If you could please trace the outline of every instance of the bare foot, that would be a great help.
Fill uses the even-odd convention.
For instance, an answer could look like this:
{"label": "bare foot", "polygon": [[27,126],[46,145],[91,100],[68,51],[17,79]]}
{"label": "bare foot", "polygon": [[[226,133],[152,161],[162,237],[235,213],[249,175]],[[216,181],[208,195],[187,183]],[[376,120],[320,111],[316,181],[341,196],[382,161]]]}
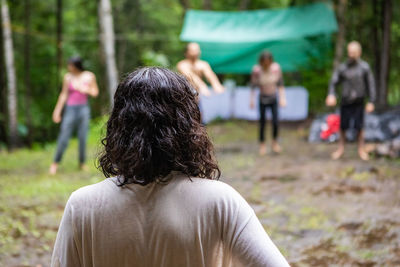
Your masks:
{"label": "bare foot", "polygon": [[371,144],[369,143],[364,145],[364,150],[366,153],[370,153],[375,151],[377,146],[376,144]]}
{"label": "bare foot", "polygon": [[272,144],[272,150],[273,152],[278,154],[282,152],[282,148],[281,147],[278,143],[279,142],[273,141]]}
{"label": "bare foot", "polygon": [[363,149],[359,149],[361,150],[358,150],[359,157],[364,161],[368,161],[369,159],[369,154]]}
{"label": "bare foot", "polygon": [[339,159],[343,156],[344,152],[344,148],[340,147],[337,150],[331,154],[331,158],[334,160],[338,160]]}
{"label": "bare foot", "polygon": [[49,169],[49,174],[51,175],[55,175],[57,173],[58,165],[57,163],[52,163]]}
{"label": "bare foot", "polygon": [[86,164],[80,164],[79,169],[82,171],[86,172],[88,169]]}
{"label": "bare foot", "polygon": [[265,143],[261,143],[259,149],[259,155],[262,156],[266,155],[267,151],[267,147],[266,147]]}

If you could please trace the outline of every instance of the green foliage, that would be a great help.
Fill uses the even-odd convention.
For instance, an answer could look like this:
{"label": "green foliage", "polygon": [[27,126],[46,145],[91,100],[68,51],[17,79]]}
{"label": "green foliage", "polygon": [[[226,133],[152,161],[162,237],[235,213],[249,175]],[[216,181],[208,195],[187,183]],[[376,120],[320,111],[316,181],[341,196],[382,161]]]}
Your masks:
{"label": "green foliage", "polygon": [[[390,105],[399,105],[400,101],[400,70],[398,66],[400,65],[400,23],[398,20],[394,20],[392,24],[392,30],[391,34],[392,44],[391,42],[392,50],[391,64],[392,68],[390,70],[389,88],[388,97],[388,101]],[[400,13],[397,9],[397,15],[399,15]],[[395,15],[396,17],[396,10]]]}
{"label": "green foliage", "polygon": [[333,71],[333,50],[332,52],[333,44],[329,35],[324,38],[309,38],[309,40],[316,48],[313,54],[309,54],[310,61],[307,64],[299,67],[299,72],[294,74],[286,74],[285,80],[287,85],[300,85],[306,88],[309,94],[309,109],[311,113],[316,113],[326,111],[325,100],[327,94],[329,82]]}
{"label": "green foliage", "polygon": [[150,51],[145,51],[142,56],[142,60],[145,66],[154,66],[169,67],[170,65],[169,61],[166,55],[149,50]]}
{"label": "green foliage", "polygon": [[[25,13],[24,6],[25,1],[9,1],[11,15],[17,73],[19,120],[21,139],[26,138],[27,123],[25,113],[29,112],[32,116],[33,134],[34,141],[43,144],[56,138],[59,126],[52,122],[51,117],[61,86],[61,80],[66,71],[65,61],[71,56],[80,55],[85,61],[86,68],[96,74],[100,90],[99,97],[91,101],[92,115],[95,118],[109,112],[109,97],[105,88],[106,82],[104,60],[99,44],[98,7],[97,1],[72,0],[63,2],[63,43],[62,47],[64,63],[60,75],[56,69],[56,1],[31,1],[30,17],[32,30],[30,37],[31,65],[30,74],[32,86],[31,107],[26,111],[24,80],[24,48],[26,32],[24,24]],[[121,77],[139,66],[146,65],[155,65],[173,68],[183,55],[184,44],[179,40],[185,9],[179,0],[112,0],[116,41],[116,53],[117,67]],[[286,85],[301,85],[309,90],[311,114],[324,110],[324,100],[332,68],[332,54],[328,54],[327,61],[315,55],[311,62],[297,73],[285,75]],[[373,68],[375,64],[373,45],[371,38],[376,21],[371,3],[367,1],[349,1],[346,24],[346,40],[359,40],[363,46],[363,56]],[[393,1],[392,50],[388,99],[391,106],[400,103],[399,69],[400,61],[400,23],[396,19],[400,14],[397,1]],[[277,1],[263,0],[248,1],[247,9],[284,8],[293,5],[309,4],[314,0],[281,0]],[[242,0],[211,1],[212,10],[238,11]],[[220,77],[235,80],[238,85],[248,84],[249,76],[227,74]],[[204,9],[204,0],[188,0],[191,9]],[[329,45],[329,52],[333,52],[334,40]],[[5,113],[0,111],[0,120],[4,122]],[[2,134],[0,143],[4,142],[4,134]],[[334,6],[338,1],[331,1]]]}
{"label": "green foliage", "polygon": [[[20,149],[11,155],[4,151],[0,153],[0,171],[1,175],[0,184],[0,255],[20,255],[26,245],[35,248],[37,254],[50,253],[54,243],[58,226],[66,200],[73,191],[88,184],[95,183],[103,179],[102,174],[95,168],[94,159],[99,150],[99,141],[103,131],[105,116],[93,121],[90,128],[88,156],[93,160],[88,162],[89,172],[78,172],[77,152],[78,148],[77,140],[72,140],[61,165],[59,174],[52,176],[47,174],[48,168],[52,160],[52,156],[55,150],[55,143],[42,147],[35,146],[34,150]],[[22,258],[32,259],[36,255],[22,254]]]}

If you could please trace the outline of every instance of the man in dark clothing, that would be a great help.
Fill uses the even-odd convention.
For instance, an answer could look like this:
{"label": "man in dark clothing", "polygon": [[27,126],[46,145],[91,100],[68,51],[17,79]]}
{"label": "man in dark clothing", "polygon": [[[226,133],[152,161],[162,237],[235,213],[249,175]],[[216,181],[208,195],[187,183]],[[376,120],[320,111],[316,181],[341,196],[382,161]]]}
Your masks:
{"label": "man in dark clothing", "polygon": [[326,106],[335,106],[337,102],[335,94],[335,89],[340,83],[342,88],[340,108],[341,118],[341,127],[339,145],[338,149],[332,154],[332,159],[338,159],[344,154],[345,138],[345,131],[351,127],[358,130],[358,154],[362,160],[368,160],[369,158],[368,154],[364,149],[364,133],[363,129],[364,113],[364,101],[367,96],[369,100],[365,108],[366,112],[372,112],[374,109],[374,103],[376,94],[375,89],[375,85],[373,75],[368,64],[360,58],[362,50],[360,43],[353,41],[347,45],[348,60],[340,65],[335,71],[332,77],[329,87],[329,92],[326,101]]}

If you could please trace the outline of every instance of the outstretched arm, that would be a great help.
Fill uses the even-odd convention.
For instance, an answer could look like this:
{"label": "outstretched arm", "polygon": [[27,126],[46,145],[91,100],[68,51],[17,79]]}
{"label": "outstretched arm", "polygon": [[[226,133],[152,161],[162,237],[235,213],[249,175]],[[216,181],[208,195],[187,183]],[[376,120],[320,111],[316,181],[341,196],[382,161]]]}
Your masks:
{"label": "outstretched arm", "polygon": [[215,92],[220,93],[224,92],[224,88],[221,84],[218,78],[211,68],[209,64],[206,62],[205,61],[203,72],[204,75],[207,80],[211,85]]}
{"label": "outstretched arm", "polygon": [[195,73],[190,70],[191,69],[183,65],[185,64],[178,63],[177,68],[178,71],[189,79],[195,87],[196,90],[200,93],[206,96],[210,96],[210,92],[207,86],[203,80]]}
{"label": "outstretched arm", "polygon": [[67,100],[68,96],[68,75],[64,75],[62,90],[59,96],[54,110],[52,116],[53,121],[56,123],[62,122],[61,121],[61,114],[64,106]]}

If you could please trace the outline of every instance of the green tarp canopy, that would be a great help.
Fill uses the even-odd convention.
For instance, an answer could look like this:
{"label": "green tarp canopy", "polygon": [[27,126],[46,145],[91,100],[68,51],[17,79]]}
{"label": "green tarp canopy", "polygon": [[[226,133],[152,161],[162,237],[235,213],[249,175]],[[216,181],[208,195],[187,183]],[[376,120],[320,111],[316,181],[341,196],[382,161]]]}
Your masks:
{"label": "green tarp canopy", "polygon": [[276,61],[281,65],[283,71],[295,71],[309,62],[310,57],[316,58],[326,56],[326,51],[332,50],[331,34],[337,30],[337,24],[334,12],[331,6],[325,3],[313,4],[282,9],[272,9],[232,12],[190,10],[186,12],[182,31],[180,37],[182,41],[199,43],[202,51],[201,58],[208,61],[216,73],[249,73],[257,60],[260,53],[265,50],[272,52]]}

